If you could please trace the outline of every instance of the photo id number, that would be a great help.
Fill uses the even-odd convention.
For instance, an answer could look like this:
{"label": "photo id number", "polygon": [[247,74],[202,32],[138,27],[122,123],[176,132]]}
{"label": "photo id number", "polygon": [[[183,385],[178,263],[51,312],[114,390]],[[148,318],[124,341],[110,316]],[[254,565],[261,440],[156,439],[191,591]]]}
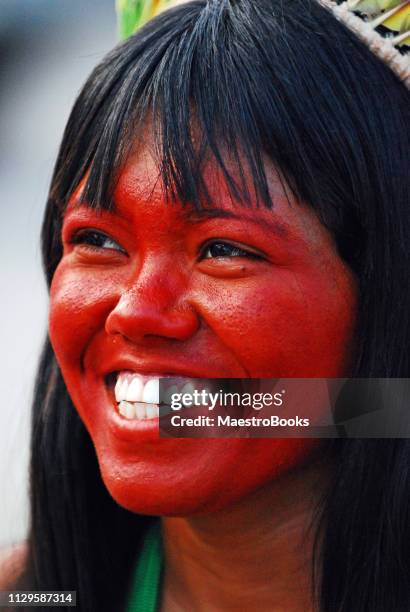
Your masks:
{"label": "photo id number", "polygon": [[0,606],[17,607],[30,606],[34,607],[39,606],[66,606],[76,606],[76,591],[2,591],[0,594]]}

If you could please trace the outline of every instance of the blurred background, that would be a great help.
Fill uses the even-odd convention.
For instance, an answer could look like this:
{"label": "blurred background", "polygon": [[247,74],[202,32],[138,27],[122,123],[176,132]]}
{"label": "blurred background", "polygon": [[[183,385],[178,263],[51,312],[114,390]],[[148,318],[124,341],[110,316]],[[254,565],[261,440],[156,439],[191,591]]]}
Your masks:
{"label": "blurred background", "polygon": [[114,0],[0,0],[0,243],[1,247],[0,354],[0,395],[3,399],[0,414],[0,547],[24,539],[27,531],[28,459],[30,411],[35,371],[46,328],[47,312],[47,295],[41,269],[39,234],[51,173],[66,120],[76,95],[91,69],[117,41]]}

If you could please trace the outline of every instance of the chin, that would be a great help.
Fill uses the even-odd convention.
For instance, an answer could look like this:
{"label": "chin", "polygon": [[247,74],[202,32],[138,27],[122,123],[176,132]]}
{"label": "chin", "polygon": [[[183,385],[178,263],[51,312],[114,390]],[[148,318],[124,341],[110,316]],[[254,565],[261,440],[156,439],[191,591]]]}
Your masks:
{"label": "chin", "polygon": [[[121,506],[135,514],[182,517],[207,514],[227,509],[240,502],[260,488],[275,482],[290,472],[307,464],[318,446],[318,440],[308,439],[274,439],[172,440],[162,440],[158,443],[163,451],[156,454],[154,450],[124,462],[124,458],[97,447],[97,454],[103,481],[112,498]],[[152,451],[155,461],[147,459]],[[179,446],[178,458],[175,453]],[[167,459],[167,449],[170,453]]]}

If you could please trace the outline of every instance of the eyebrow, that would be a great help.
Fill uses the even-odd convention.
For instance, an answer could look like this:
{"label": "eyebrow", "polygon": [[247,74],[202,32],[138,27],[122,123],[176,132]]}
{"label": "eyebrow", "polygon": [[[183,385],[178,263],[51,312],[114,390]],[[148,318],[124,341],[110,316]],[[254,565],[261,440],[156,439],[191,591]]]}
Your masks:
{"label": "eyebrow", "polygon": [[228,219],[245,220],[258,225],[263,225],[269,232],[273,232],[279,236],[284,237],[288,235],[288,228],[276,219],[272,217],[272,221],[270,222],[264,219],[256,219],[251,215],[241,214],[237,214],[229,210],[217,208],[207,208],[209,209],[193,210],[182,210],[182,216],[191,223],[200,223],[209,219],[218,218]]}
{"label": "eyebrow", "polygon": [[[194,224],[199,224],[205,222],[206,220],[219,218],[226,219],[233,219],[241,221],[246,221],[259,226],[263,226],[265,230],[276,235],[281,238],[285,238],[289,236],[289,227],[281,222],[272,215],[272,222],[265,219],[255,219],[254,216],[245,214],[237,214],[231,211],[221,208],[214,207],[210,208],[205,208],[198,210],[190,208],[183,208],[180,215],[188,222]],[[130,221],[128,217],[122,214],[114,202],[114,207],[110,212],[105,209],[97,209],[102,213],[107,212],[118,216],[126,221]],[[74,204],[75,209],[83,206],[95,212],[96,210],[85,202],[81,202],[76,200]],[[64,212],[64,218],[67,211],[67,208]]]}

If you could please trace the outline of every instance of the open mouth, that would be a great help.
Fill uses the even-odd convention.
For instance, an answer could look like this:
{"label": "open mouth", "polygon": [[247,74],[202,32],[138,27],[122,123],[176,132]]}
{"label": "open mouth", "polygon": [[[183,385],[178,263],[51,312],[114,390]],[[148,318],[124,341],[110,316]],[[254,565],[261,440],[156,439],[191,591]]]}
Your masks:
{"label": "open mouth", "polygon": [[156,419],[169,413],[171,409],[171,401],[173,394],[192,394],[195,388],[192,379],[173,375],[144,375],[127,370],[113,372],[106,376],[106,384],[119,414],[127,420],[143,420]]}
{"label": "open mouth", "polygon": [[[109,373],[105,378],[107,390],[117,412],[123,419],[137,421],[157,421],[163,417],[162,423],[166,426],[168,416],[175,411],[183,410],[185,415],[194,417],[203,414],[215,414],[213,410],[239,417],[247,416],[252,410],[243,406],[222,404],[220,400],[225,390],[229,395],[238,396],[243,386],[241,379],[207,379],[195,378],[169,373],[157,373],[143,374],[130,370],[122,370]],[[211,402],[211,392],[214,398]]]}

